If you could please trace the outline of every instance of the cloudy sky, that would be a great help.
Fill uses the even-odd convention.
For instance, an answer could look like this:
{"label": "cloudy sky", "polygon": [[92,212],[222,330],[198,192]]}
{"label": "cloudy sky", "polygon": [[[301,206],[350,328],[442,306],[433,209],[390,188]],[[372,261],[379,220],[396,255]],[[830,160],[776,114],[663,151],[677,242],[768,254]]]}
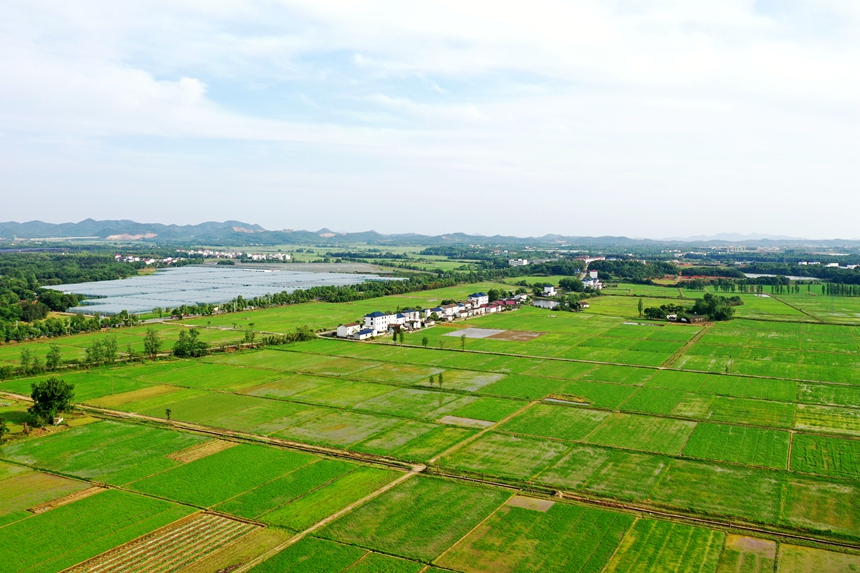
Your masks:
{"label": "cloudy sky", "polygon": [[173,223],[236,219],[270,228],[437,233],[619,235],[654,238],[728,232],[860,238],[860,4],[857,0],[571,1],[290,1],[162,0],[87,1],[3,0],[0,13],[0,220],[76,221],[87,217]]}

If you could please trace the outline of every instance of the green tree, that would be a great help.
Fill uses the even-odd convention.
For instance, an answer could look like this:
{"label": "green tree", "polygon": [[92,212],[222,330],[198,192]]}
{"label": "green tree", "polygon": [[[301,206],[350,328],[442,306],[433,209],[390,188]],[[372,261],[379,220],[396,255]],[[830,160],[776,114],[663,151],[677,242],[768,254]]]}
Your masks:
{"label": "green tree", "polygon": [[96,366],[100,364],[104,361],[104,350],[102,340],[93,340],[90,346],[85,349],[85,363],[89,366]]}
{"label": "green tree", "polygon": [[118,356],[118,343],[115,335],[109,335],[105,337],[103,344],[104,360],[107,364],[112,364],[116,363]]}
{"label": "green tree", "polygon": [[5,440],[5,436],[10,432],[6,421],[4,417],[0,417],[0,443],[3,443]]}
{"label": "green tree", "polygon": [[209,344],[199,340],[199,330],[195,328],[191,328],[187,330],[183,329],[179,334],[179,338],[174,345],[173,350],[174,355],[178,357],[199,357],[208,354],[209,348]]}
{"label": "green tree", "polygon": [[443,373],[441,372],[437,375],[437,379],[440,390],[441,389],[443,384]]}
{"label": "green tree", "polygon": [[425,348],[427,347],[429,343],[429,339],[427,336],[423,336],[422,340],[422,344]]}
{"label": "green tree", "polygon": [[400,337],[400,344],[403,345],[405,341],[405,330],[401,328],[399,335]]}
{"label": "green tree", "polygon": [[128,344],[127,347],[126,354],[128,361],[140,361],[142,357],[142,353],[135,351],[131,344]]}
{"label": "green tree", "polygon": [[173,409],[168,408],[165,410],[166,418],[169,422],[171,420],[172,410]]}
{"label": "green tree", "polygon": [[564,278],[559,281],[559,286],[566,291],[573,292],[583,292],[584,288],[582,281],[578,278]]}
{"label": "green tree", "polygon": [[150,359],[155,360],[161,348],[162,340],[158,332],[155,328],[150,326],[147,330],[144,339],[144,352]]}
{"label": "green tree", "polygon": [[54,371],[58,369],[62,364],[62,358],[61,351],[59,345],[55,344],[51,344],[48,352],[46,358],[46,369],[50,371]]}
{"label": "green tree", "polygon": [[19,361],[19,368],[21,373],[26,374],[30,373],[32,368],[33,362],[34,357],[29,347],[24,347],[21,351]]}
{"label": "green tree", "polygon": [[51,422],[59,411],[68,411],[71,407],[71,403],[74,397],[74,385],[52,376],[46,380],[33,382],[31,386],[31,398],[34,404],[28,410],[37,425],[42,425]]}
{"label": "green tree", "polygon": [[641,318],[643,317],[644,305],[643,300],[641,297],[638,302],[638,307],[639,317]]}
{"label": "green tree", "polygon": [[461,350],[464,351],[465,351],[465,347],[466,337],[465,333],[460,336],[461,346]]}

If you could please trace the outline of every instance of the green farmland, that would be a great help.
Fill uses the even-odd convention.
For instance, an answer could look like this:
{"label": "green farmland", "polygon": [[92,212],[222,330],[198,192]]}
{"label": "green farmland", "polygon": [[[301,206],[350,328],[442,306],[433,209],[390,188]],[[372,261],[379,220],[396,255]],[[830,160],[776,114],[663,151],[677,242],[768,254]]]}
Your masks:
{"label": "green farmland", "polygon": [[[846,318],[843,324],[799,295],[750,298],[739,318],[728,322],[692,326],[639,320],[637,306],[702,293],[655,286],[620,285],[579,314],[530,307],[408,333],[402,345],[385,336],[364,343],[327,338],[260,349],[231,350],[196,359],[163,359],[59,373],[75,386],[76,408],[60,426],[23,432],[31,384],[48,376],[0,381],[0,411],[11,432],[0,448],[0,571],[162,570],[201,573],[218,571],[387,573],[608,572],[794,573],[860,570],[860,331]],[[245,329],[286,333],[305,323],[324,331],[372,310],[422,306],[499,286],[487,283],[344,304],[315,303],[163,323],[157,327],[169,343],[191,323],[212,343],[236,342]],[[57,339],[65,356],[79,356],[103,332]],[[116,331],[121,346],[143,347],[143,327]],[[468,326],[506,331],[502,337],[460,338]],[[15,363],[23,345],[0,346],[0,361]],[[27,343],[42,357],[46,343]]]}

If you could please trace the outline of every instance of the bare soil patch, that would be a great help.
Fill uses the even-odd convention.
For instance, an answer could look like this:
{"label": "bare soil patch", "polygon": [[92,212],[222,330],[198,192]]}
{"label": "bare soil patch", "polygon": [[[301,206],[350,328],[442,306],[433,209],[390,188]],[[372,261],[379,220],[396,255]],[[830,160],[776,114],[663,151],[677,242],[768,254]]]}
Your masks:
{"label": "bare soil patch", "polygon": [[28,511],[37,514],[43,513],[50,510],[79,500],[101,492],[106,490],[105,488],[99,487],[91,487],[89,488],[72,493],[42,504],[29,508]]}
{"label": "bare soil patch", "polygon": [[535,339],[545,334],[541,332],[507,330],[489,337],[493,339],[510,341],[527,342]]}
{"label": "bare soil patch", "polygon": [[467,327],[456,330],[452,332],[446,333],[442,336],[463,337],[476,339],[491,338],[507,332],[503,330]]}
{"label": "bare soil patch", "polygon": [[730,534],[726,537],[726,546],[730,548],[735,548],[747,552],[755,553],[762,556],[773,560],[776,556],[777,547],[776,542],[768,540]]}
{"label": "bare soil patch", "polygon": [[181,463],[188,463],[225,450],[238,445],[236,442],[213,439],[189,447],[174,453],[168,455],[167,457]]}
{"label": "bare soil patch", "polygon": [[510,506],[542,512],[547,512],[555,503],[554,501],[521,496],[515,496],[506,503]]}
{"label": "bare soil patch", "polygon": [[461,417],[456,416],[446,415],[438,420],[440,423],[449,424],[473,428],[485,428],[493,425],[494,422]]}

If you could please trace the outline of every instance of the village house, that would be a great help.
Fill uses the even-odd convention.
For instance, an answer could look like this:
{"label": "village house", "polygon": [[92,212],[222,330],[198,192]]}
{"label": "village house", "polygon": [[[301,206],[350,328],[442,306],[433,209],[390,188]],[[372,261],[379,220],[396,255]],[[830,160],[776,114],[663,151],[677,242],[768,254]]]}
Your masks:
{"label": "village house", "polygon": [[486,293],[482,292],[479,292],[468,295],[468,299],[473,302],[480,306],[485,305],[489,303],[489,297]]}
{"label": "village house", "polygon": [[363,318],[363,323],[354,322],[340,325],[337,330],[337,337],[342,338],[350,338],[360,340],[392,332],[398,332],[402,329],[407,330],[416,330],[435,325],[434,316],[443,321],[469,318],[518,308],[519,304],[528,300],[528,295],[522,294],[489,303],[487,294],[478,292],[468,296],[468,300],[422,310],[406,309],[394,314],[388,314],[378,311],[366,314]]}
{"label": "village house", "polygon": [[340,338],[349,338],[358,333],[361,329],[361,324],[357,323],[351,323],[340,325],[337,330],[337,336]]}
{"label": "village house", "polygon": [[381,333],[387,332],[390,324],[396,320],[396,315],[385,314],[379,311],[375,311],[364,316],[364,328],[373,330],[374,332]]}
{"label": "village house", "polygon": [[556,296],[557,292],[554,286],[552,285],[546,284],[548,285],[544,285],[542,295],[545,296],[550,296],[548,297]]}
{"label": "village house", "polygon": [[595,290],[599,290],[603,288],[603,284],[598,278],[598,271],[592,270],[587,274],[590,275],[582,280],[583,286],[587,288],[591,288]]}

